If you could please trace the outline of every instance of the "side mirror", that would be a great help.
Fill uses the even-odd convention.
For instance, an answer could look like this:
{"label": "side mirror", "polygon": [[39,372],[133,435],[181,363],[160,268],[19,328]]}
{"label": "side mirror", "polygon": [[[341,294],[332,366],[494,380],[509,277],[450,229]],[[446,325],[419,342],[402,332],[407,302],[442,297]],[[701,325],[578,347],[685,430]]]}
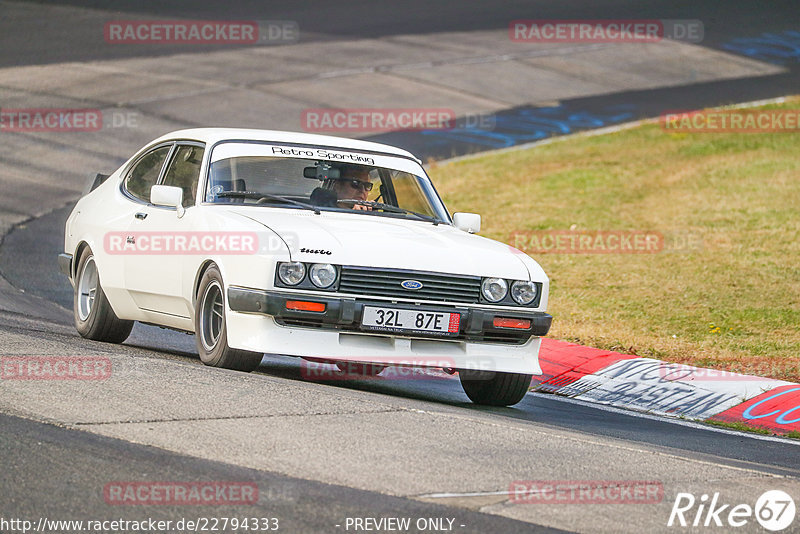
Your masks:
{"label": "side mirror", "polygon": [[480,231],[481,225],[481,217],[479,214],[471,213],[465,213],[462,212],[458,213],[453,213],[453,219],[454,225],[459,229],[472,234]]}
{"label": "side mirror", "polygon": [[182,205],[183,196],[183,192],[182,188],[178,187],[162,185],[155,185],[151,187],[150,200],[151,204],[158,206],[162,206],[175,208],[179,218],[183,217],[185,210]]}

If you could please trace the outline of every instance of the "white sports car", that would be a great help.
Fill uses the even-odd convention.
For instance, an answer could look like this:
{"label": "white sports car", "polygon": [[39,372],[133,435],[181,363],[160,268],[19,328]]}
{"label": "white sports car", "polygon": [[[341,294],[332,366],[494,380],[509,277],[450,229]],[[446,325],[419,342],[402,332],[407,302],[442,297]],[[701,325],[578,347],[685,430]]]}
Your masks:
{"label": "white sports car", "polygon": [[378,373],[387,366],[435,367],[458,373],[467,396],[476,403],[507,406],[521,401],[533,375],[542,373],[537,362],[541,336],[547,334],[552,318],[546,312],[549,280],[535,260],[504,244],[474,235],[480,228],[480,215],[457,212],[451,217],[418,159],[404,150],[382,144],[326,136],[262,130],[204,128],[172,132],[148,144],[110,176],[97,175],[68,218],[65,230],[65,253],[59,256],[60,267],[74,285],[74,320],[79,334],[91,340],[122,343],[136,321],[195,333],[200,359],[207,365],[247,371],[257,369],[264,353],[294,356],[317,362],[355,363]]}

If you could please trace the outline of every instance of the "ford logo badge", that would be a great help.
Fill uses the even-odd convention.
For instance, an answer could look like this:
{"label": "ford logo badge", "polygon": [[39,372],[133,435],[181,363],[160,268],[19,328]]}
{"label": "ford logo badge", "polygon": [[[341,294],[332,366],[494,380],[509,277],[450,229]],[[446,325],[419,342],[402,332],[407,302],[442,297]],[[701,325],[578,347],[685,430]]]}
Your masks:
{"label": "ford logo badge", "polygon": [[423,284],[420,282],[416,280],[403,280],[400,285],[404,288],[410,290],[417,290],[422,288]]}

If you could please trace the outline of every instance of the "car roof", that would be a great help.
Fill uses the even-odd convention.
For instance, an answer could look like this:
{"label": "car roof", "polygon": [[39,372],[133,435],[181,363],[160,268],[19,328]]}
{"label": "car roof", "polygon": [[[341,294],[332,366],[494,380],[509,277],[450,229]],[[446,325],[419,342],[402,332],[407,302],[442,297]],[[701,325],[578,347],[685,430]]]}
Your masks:
{"label": "car roof", "polygon": [[410,158],[421,164],[420,160],[412,154],[402,149],[389,145],[356,139],[299,132],[255,129],[233,128],[214,128],[210,127],[179,130],[168,133],[154,141],[153,143],[179,139],[200,141],[210,145],[222,141],[238,140],[249,141],[260,141],[280,143],[319,145],[326,147],[347,149],[361,151],[376,152]]}

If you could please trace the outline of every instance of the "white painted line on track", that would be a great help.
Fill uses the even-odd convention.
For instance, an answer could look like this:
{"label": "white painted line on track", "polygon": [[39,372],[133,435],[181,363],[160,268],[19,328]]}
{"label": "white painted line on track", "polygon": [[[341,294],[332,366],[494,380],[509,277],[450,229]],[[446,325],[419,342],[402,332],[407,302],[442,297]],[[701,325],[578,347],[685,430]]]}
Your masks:
{"label": "white painted line on track", "polygon": [[511,492],[507,491],[490,491],[488,492],[479,492],[457,493],[440,493],[420,495],[416,496],[416,498],[450,498],[469,497],[492,496],[511,496]]}

